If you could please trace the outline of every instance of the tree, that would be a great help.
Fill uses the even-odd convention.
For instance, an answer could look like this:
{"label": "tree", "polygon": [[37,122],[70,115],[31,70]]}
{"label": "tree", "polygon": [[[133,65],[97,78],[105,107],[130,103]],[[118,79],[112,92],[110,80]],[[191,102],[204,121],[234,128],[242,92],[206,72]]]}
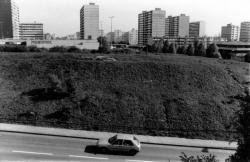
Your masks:
{"label": "tree", "polygon": [[177,52],[176,51],[176,47],[175,43],[171,43],[169,47],[168,53],[176,54]]}
{"label": "tree", "polygon": [[219,49],[217,45],[214,43],[212,45],[211,43],[207,49],[206,53],[206,57],[213,58],[222,58],[220,52],[219,54]]}
{"label": "tree", "polygon": [[169,49],[169,43],[167,39],[164,43],[163,48],[163,53],[167,53]]}
{"label": "tree", "polygon": [[193,56],[194,54],[194,48],[192,44],[190,44],[187,49],[186,54],[190,56]]}
{"label": "tree", "polygon": [[196,55],[197,56],[204,56],[205,58],[206,54],[206,50],[205,47],[203,43],[200,43],[197,48]]}
{"label": "tree", "polygon": [[194,43],[194,54],[195,56],[199,56],[199,54],[198,51],[199,53],[198,48],[200,43],[199,42],[198,38],[195,38]]}
{"label": "tree", "polygon": [[177,53],[180,54],[186,54],[187,48],[184,44],[183,46],[179,46],[177,50]]}
{"label": "tree", "polygon": [[99,52],[103,53],[107,53],[109,50],[109,45],[107,40],[106,37],[98,37],[99,47]]}
{"label": "tree", "polygon": [[249,162],[250,160],[250,92],[247,92],[247,96],[245,97],[244,102],[241,109],[238,113],[237,125],[236,126],[237,131],[240,135],[239,139],[238,140],[238,147],[236,153],[232,156],[231,157],[231,161],[234,162]]}
{"label": "tree", "polygon": [[250,52],[248,52],[245,56],[245,62],[246,62],[250,63]]}

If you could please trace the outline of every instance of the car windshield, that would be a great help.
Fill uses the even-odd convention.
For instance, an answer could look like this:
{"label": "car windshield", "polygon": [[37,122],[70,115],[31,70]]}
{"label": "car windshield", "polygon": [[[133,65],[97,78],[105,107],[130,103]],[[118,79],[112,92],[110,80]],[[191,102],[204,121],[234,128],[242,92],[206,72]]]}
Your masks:
{"label": "car windshield", "polygon": [[112,137],[107,141],[111,144],[115,141],[116,141],[117,137],[117,135],[116,135]]}

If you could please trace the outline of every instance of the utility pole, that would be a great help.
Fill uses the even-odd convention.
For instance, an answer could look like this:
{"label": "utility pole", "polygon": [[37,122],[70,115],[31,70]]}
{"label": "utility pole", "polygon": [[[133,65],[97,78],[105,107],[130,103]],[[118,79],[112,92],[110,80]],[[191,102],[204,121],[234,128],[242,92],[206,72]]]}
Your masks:
{"label": "utility pole", "polygon": [[113,39],[112,34],[113,22],[113,20],[114,16],[109,17],[111,20],[111,35],[110,33],[111,39],[111,49],[112,47],[112,43]]}

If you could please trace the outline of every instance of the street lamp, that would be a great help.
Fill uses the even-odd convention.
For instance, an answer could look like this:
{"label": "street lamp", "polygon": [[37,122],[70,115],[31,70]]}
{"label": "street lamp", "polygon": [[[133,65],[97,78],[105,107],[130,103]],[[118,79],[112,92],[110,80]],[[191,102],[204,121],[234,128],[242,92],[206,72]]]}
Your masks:
{"label": "street lamp", "polygon": [[112,16],[108,18],[112,19],[111,20],[111,35],[110,33],[111,39],[111,49],[112,47],[112,40],[113,42],[112,35],[112,30],[113,26],[112,28],[113,24],[113,20],[114,16]]}

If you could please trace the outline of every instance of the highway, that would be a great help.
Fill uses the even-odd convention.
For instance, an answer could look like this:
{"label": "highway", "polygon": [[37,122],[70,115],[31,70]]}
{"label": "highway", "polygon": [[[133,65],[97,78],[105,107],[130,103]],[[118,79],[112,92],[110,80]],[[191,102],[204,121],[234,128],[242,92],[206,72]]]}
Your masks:
{"label": "highway", "polygon": [[137,155],[133,156],[118,154],[102,154],[97,152],[94,146],[97,142],[95,140],[79,139],[73,138],[69,138],[50,136],[45,136],[26,134],[16,133],[0,132],[0,161],[75,161],[98,162],[106,161],[109,162],[175,162],[180,161],[181,152],[184,152],[188,155],[197,155],[208,154],[210,153],[216,155],[217,159],[224,162],[234,151],[222,150],[213,150],[209,149],[209,153],[202,153],[202,148],[176,147],[172,146],[154,145],[142,144],[142,150]]}

